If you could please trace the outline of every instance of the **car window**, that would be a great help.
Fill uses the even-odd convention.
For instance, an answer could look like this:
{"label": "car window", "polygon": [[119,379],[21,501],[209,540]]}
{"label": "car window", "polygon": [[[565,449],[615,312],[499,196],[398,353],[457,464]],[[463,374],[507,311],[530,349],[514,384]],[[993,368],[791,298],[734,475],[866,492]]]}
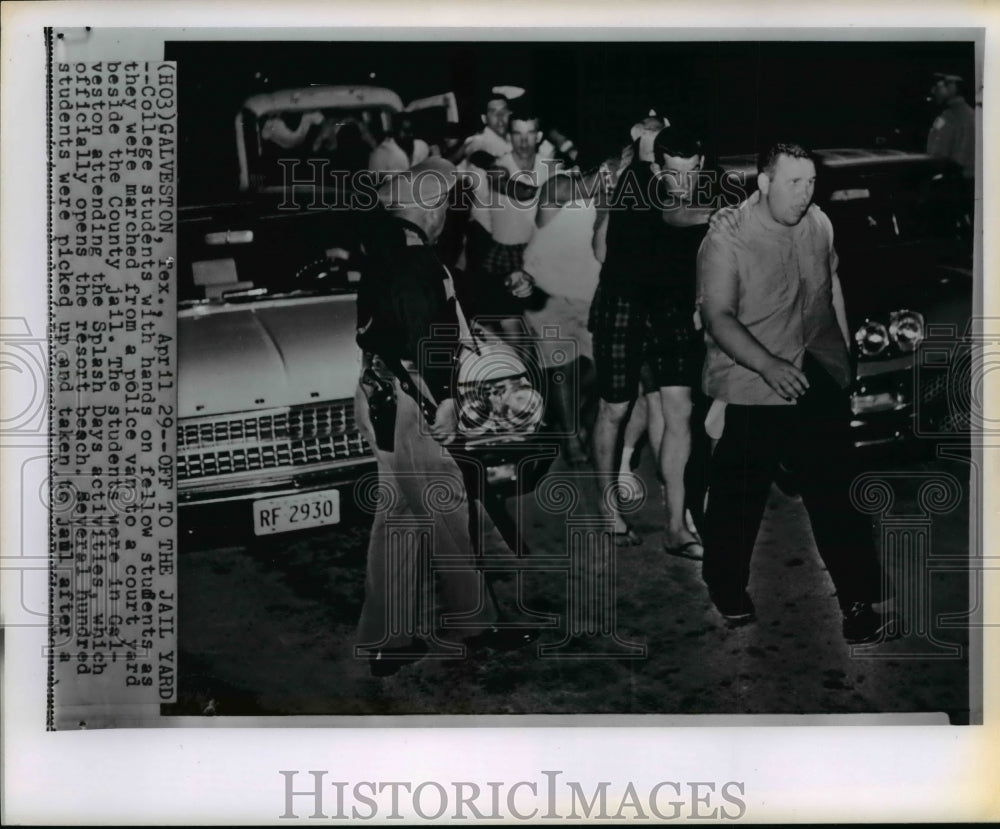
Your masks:
{"label": "car window", "polygon": [[960,193],[954,173],[931,166],[918,165],[908,169],[883,168],[854,172],[849,177],[836,170],[818,190],[816,198],[833,222],[837,235],[838,249],[878,245],[909,245],[954,237],[956,212],[960,207]]}
{"label": "car window", "polygon": [[[247,109],[242,114],[243,142],[247,156],[248,185],[251,190],[266,190],[280,188],[286,184],[287,161],[307,161],[314,159],[326,162],[327,169],[354,172],[365,168],[369,154],[374,146],[391,126],[392,112],[386,107],[351,107],[304,110],[270,111],[258,117]],[[306,175],[300,164],[298,175]]]}

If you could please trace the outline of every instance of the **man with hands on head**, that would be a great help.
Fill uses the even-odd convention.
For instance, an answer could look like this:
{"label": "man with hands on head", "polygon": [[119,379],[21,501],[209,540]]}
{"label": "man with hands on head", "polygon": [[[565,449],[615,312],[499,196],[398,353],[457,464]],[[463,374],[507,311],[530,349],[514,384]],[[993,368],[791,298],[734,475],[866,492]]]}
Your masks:
{"label": "man with hands on head", "polygon": [[884,638],[890,619],[872,607],[882,599],[882,575],[877,560],[870,521],[852,506],[849,493],[853,477],[847,390],[853,375],[847,344],[848,332],[839,285],[832,224],[812,200],[817,174],[811,154],[797,144],[774,144],[758,161],[758,196],[742,204],[738,221],[712,225],[698,255],[698,301],[706,335],[706,357],[702,379],[706,395],[725,404],[724,425],[711,462],[703,573],[712,600],[727,622],[740,624],[754,619],[754,606],[747,592],[751,557],[772,481],[783,458],[797,456],[797,467],[805,471],[799,483],[819,552],[836,587],[843,618],[843,636],[850,644]]}

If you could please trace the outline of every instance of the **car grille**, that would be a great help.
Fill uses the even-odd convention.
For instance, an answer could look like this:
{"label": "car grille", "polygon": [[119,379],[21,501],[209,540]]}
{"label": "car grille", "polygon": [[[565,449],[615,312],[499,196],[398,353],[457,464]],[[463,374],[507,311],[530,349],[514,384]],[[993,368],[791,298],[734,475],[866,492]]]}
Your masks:
{"label": "car grille", "polygon": [[178,428],[178,482],[244,472],[294,469],[343,460],[361,459],[371,455],[371,450],[355,424],[353,401],[343,400],[329,403],[294,407],[288,410],[241,417],[224,417],[182,421]]}

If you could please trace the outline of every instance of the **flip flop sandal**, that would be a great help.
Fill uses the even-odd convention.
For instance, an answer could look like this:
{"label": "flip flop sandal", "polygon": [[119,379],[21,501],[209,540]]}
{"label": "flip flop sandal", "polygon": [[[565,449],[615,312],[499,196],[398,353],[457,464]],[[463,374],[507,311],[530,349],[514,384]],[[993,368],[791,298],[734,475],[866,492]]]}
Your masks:
{"label": "flip flop sandal", "polygon": [[[695,561],[702,561],[703,557],[704,547],[702,542],[698,540],[692,540],[676,546],[669,546],[664,543],[663,549],[666,554]],[[702,552],[693,552],[693,548],[700,548]]]}

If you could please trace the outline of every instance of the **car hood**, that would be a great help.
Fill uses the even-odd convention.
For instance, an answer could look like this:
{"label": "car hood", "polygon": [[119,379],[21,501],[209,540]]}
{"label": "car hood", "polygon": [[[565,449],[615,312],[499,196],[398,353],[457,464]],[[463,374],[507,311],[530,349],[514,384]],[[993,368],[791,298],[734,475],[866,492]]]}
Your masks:
{"label": "car hood", "polygon": [[[850,323],[854,328],[866,319],[887,321],[889,312],[905,309],[921,312],[928,323],[946,323],[960,325],[963,329],[971,309],[971,270],[961,267],[933,264],[913,256],[891,251],[870,251],[862,257],[841,256],[840,276]],[[954,319],[950,309],[957,301],[958,315]]]}
{"label": "car hood", "polygon": [[180,417],[204,416],[229,412],[241,412],[353,397],[360,369],[360,352],[355,342],[356,308],[354,295],[262,301],[251,304],[186,310],[178,315],[179,382],[178,399]]}

